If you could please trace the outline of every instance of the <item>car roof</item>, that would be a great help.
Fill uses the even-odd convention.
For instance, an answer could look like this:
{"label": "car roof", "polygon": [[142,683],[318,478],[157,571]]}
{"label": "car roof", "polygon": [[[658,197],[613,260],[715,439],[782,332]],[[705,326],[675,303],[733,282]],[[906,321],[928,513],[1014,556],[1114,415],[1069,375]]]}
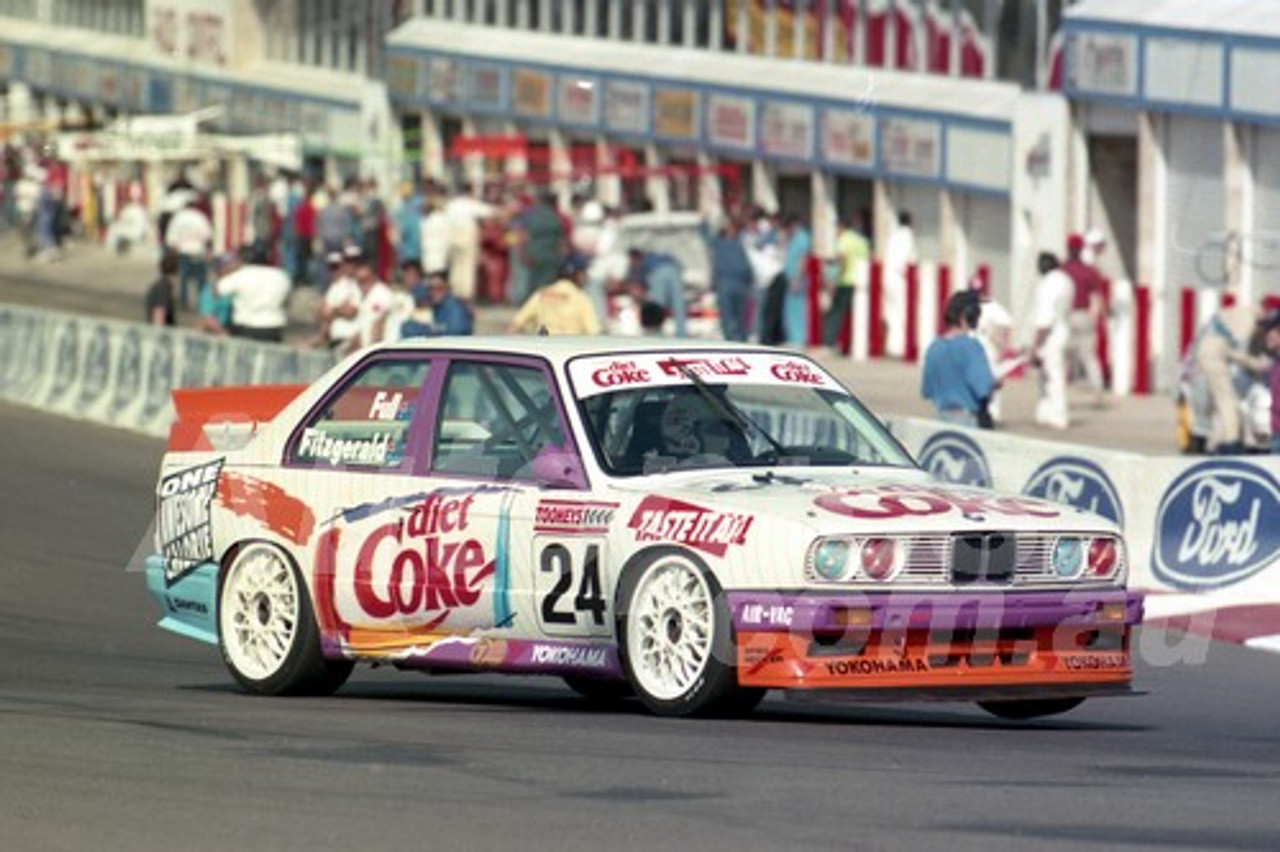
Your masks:
{"label": "car roof", "polygon": [[379,350],[415,350],[485,352],[504,355],[539,355],[556,364],[561,364],[575,357],[630,353],[700,351],[760,352],[774,354],[797,354],[771,347],[722,341],[681,340],[653,337],[544,335],[535,336],[515,334],[416,338],[380,344],[365,350],[361,354]]}

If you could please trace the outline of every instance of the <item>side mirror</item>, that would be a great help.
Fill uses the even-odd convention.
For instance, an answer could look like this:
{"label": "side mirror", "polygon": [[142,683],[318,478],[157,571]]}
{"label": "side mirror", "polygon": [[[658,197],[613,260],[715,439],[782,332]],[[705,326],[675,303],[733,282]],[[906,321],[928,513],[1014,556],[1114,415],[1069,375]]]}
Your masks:
{"label": "side mirror", "polygon": [[535,455],[531,465],[535,480],[543,487],[556,488],[585,489],[587,485],[585,473],[578,455],[557,445],[547,444]]}

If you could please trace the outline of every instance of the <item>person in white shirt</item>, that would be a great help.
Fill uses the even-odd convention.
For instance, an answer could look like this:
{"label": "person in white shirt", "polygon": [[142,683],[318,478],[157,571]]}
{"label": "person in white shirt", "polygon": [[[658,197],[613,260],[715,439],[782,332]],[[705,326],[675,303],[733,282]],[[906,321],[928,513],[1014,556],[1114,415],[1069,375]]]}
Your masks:
{"label": "person in white shirt", "polygon": [[[998,379],[1002,378],[1001,365],[1011,348],[1012,340],[1013,321],[1010,312],[992,296],[989,282],[984,276],[974,275],[968,285],[978,299],[980,310],[974,334],[986,354],[993,373]],[[999,423],[1003,418],[998,384],[988,402],[988,411],[994,423]]]}
{"label": "person in white shirt", "polygon": [[904,210],[899,213],[897,226],[889,235],[885,250],[883,302],[883,317],[885,328],[885,355],[900,359],[906,355],[907,307],[907,281],[910,267],[917,262],[916,247],[911,214]]}
{"label": "person in white shirt", "polygon": [[288,275],[277,267],[247,263],[239,253],[229,253],[219,264],[220,275],[216,288],[218,295],[231,298],[231,335],[264,342],[283,342],[287,318],[286,307],[291,285]]}
{"label": "person in white shirt", "polygon": [[208,258],[213,237],[213,228],[208,216],[200,209],[198,199],[192,197],[185,207],[174,214],[167,224],[164,237],[165,246],[177,253],[179,260],[180,302],[183,308],[190,307],[189,284],[194,284],[194,293],[198,296],[206,283],[208,275]]}
{"label": "person in white shirt", "polygon": [[474,300],[480,253],[481,235],[480,222],[494,214],[492,206],[474,196],[472,185],[466,184],[460,195],[448,200],[443,208],[448,224],[448,266],[450,287],[455,297],[467,302]]}
{"label": "person in white shirt", "polygon": [[410,259],[403,262],[400,268],[401,273],[398,279],[390,283],[391,300],[388,308],[383,340],[395,341],[403,338],[401,327],[413,314],[416,308],[414,290],[423,286],[423,271],[419,261]]}
{"label": "person in white shirt", "polygon": [[342,252],[331,252],[326,258],[330,276],[329,283],[318,311],[318,334],[314,344],[345,352],[358,331],[357,316],[362,294],[354,276],[354,264]]}
{"label": "person in white shirt", "polygon": [[355,276],[361,292],[361,300],[356,319],[357,325],[357,333],[350,342],[348,351],[352,352],[385,340],[388,315],[392,308],[394,299],[391,288],[377,278],[371,258],[361,255],[355,262]]}
{"label": "person in white shirt", "polygon": [[1040,368],[1039,398],[1035,412],[1035,420],[1038,424],[1057,429],[1066,429],[1069,424],[1067,397],[1067,356],[1070,339],[1070,316],[1075,287],[1071,278],[1059,268],[1059,262],[1051,252],[1041,252],[1038,261],[1038,269],[1042,275],[1035,289],[1032,312],[1035,335],[1032,347],[1032,363]]}
{"label": "person in white shirt", "polygon": [[450,228],[449,220],[438,195],[434,194],[428,198],[427,210],[420,223],[421,252],[423,269],[427,273],[446,270],[449,262],[449,250]]}

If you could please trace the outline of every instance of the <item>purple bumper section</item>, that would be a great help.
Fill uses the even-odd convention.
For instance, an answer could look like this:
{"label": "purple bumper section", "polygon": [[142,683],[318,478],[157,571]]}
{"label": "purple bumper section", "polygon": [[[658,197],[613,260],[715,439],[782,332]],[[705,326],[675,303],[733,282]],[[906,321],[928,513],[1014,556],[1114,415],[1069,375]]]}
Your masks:
{"label": "purple bumper section", "polygon": [[[897,630],[924,629],[940,631],[1026,628],[1063,625],[1094,626],[1137,625],[1142,619],[1142,597],[1124,590],[1074,590],[1070,591],[912,593],[866,593],[841,591],[835,593],[747,591],[727,593],[737,632],[772,632],[814,634],[840,634],[852,629]],[[845,618],[837,619],[836,612],[849,610],[870,611],[870,626],[858,628],[847,627]],[[1104,605],[1122,604],[1125,614],[1123,622],[1100,617]]]}

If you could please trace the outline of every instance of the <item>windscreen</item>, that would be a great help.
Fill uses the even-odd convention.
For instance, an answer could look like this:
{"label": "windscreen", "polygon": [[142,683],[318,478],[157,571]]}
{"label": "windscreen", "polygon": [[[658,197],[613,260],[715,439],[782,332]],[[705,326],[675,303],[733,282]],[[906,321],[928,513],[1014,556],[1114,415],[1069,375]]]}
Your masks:
{"label": "windscreen", "polygon": [[749,352],[746,356],[660,355],[580,359],[570,364],[570,372],[587,432],[602,467],[613,476],[633,476],[684,469],[749,468],[779,466],[851,467],[868,465],[913,467],[915,463],[879,421],[816,364],[796,356]]}

